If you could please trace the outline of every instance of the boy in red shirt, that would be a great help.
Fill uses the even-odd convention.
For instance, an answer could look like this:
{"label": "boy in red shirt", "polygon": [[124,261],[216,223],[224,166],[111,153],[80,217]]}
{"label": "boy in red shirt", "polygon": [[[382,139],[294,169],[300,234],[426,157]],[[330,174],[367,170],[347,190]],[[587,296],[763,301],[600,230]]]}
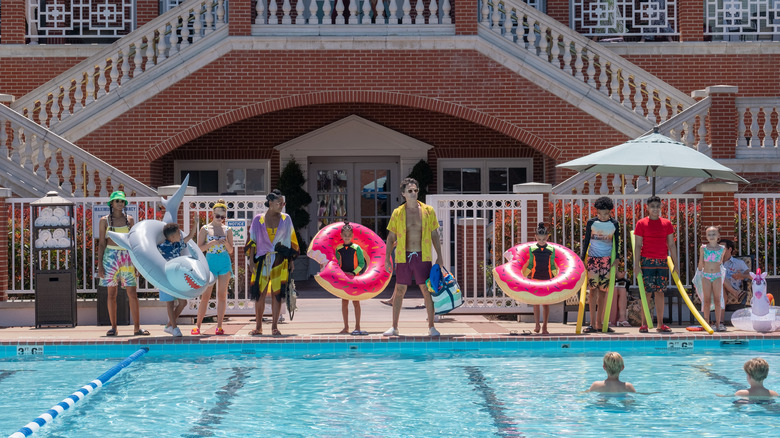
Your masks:
{"label": "boy in red shirt", "polygon": [[[663,323],[664,307],[664,291],[669,283],[670,274],[667,262],[667,255],[671,256],[676,270],[678,265],[678,260],[674,237],[675,230],[670,221],[660,217],[661,211],[661,199],[655,195],[646,200],[649,215],[637,222],[634,232],[635,236],[634,268],[641,267],[646,293],[653,294],[658,322],[657,332],[669,333],[673,330]],[[642,312],[642,325],[639,330],[640,333],[647,333],[648,329],[644,312]]]}

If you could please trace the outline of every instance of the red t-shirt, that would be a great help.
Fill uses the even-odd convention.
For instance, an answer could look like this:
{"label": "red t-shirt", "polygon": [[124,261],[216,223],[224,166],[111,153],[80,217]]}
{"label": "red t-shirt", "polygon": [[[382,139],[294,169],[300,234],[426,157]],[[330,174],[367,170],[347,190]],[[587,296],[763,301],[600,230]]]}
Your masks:
{"label": "red t-shirt", "polygon": [[634,231],[635,235],[643,237],[643,244],[640,255],[645,258],[664,259],[668,256],[667,236],[675,232],[674,227],[669,220],[662,218],[655,220],[651,220],[648,216],[639,220],[636,225]]}

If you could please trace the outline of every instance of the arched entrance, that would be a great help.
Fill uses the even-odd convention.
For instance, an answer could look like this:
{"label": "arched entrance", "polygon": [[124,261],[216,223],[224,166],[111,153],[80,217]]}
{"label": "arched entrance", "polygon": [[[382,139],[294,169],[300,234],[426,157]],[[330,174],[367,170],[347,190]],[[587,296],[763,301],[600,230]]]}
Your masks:
{"label": "arched entrance", "polygon": [[312,220],[308,231],[311,237],[322,226],[333,222],[346,220],[359,223],[371,228],[382,237],[386,237],[386,226],[393,208],[398,204],[400,182],[420,159],[426,159],[430,145],[355,115],[352,115],[277,146],[280,156],[282,167],[293,157],[304,166],[304,172],[307,177],[308,189],[314,200],[310,206]]}

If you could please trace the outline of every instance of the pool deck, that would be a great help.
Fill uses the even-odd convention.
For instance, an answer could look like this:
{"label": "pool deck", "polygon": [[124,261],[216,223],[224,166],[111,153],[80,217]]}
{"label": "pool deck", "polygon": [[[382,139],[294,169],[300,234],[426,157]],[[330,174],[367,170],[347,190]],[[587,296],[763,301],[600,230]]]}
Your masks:
{"label": "pool deck", "polygon": [[[342,330],[341,300],[321,290],[304,292],[305,298],[298,298],[298,310],[291,321],[286,313],[285,321],[278,326],[282,336],[271,336],[270,317],[263,318],[263,336],[250,336],[249,332],[255,328],[254,316],[235,316],[227,318],[223,327],[226,335],[213,335],[216,325],[214,319],[205,320],[199,336],[189,335],[193,327],[192,318],[180,318],[179,324],[184,336],[174,337],[164,332],[162,324],[145,324],[141,326],[150,332],[150,336],[134,336],[132,325],[118,327],[118,337],[106,337],[107,326],[81,325],[74,327],[0,327],[0,345],[37,344],[138,344],[224,342],[253,343],[318,342],[343,342],[464,341],[491,341],[502,340],[525,341],[604,340],[615,341],[636,341],[666,339],[706,339],[719,338],[724,340],[739,339],[780,339],[780,332],[765,334],[737,330],[729,326],[727,332],[711,334],[687,331],[685,326],[672,325],[672,333],[661,334],[652,330],[646,334],[640,334],[637,327],[614,327],[615,333],[575,334],[575,324],[549,323],[549,335],[533,334],[534,323],[498,320],[481,315],[450,314],[441,316],[435,325],[442,335],[436,339],[428,336],[426,314],[419,291],[415,294],[410,290],[400,317],[398,337],[385,337],[381,334],[391,326],[392,308],[381,303],[379,298],[388,298],[391,291],[387,290],[379,297],[361,302],[361,329],[370,334],[362,336],[337,334]],[[351,303],[349,309],[350,330],[354,330],[354,309]]]}

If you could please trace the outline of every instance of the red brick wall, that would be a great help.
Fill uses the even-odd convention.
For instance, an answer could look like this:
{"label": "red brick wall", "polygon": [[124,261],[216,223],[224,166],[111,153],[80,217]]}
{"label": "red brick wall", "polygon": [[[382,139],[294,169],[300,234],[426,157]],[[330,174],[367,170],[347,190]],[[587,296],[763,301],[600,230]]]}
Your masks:
{"label": "red brick wall", "polygon": [[[247,36],[251,34],[251,23],[253,12],[253,2],[250,0],[230,0],[229,9],[229,35]],[[295,9],[295,5],[293,4],[292,8]]]}
{"label": "red brick wall", "polygon": [[652,73],[673,86],[688,94],[692,91],[715,85],[730,85],[739,87],[739,96],[780,96],[780,71],[777,67],[780,63],[780,54],[741,55],[702,55],[665,55],[661,56],[641,55],[629,55],[624,58]]}
{"label": "red brick wall", "polygon": [[687,1],[683,0],[678,2],[678,29],[680,33],[680,42],[699,41],[703,41],[704,37],[703,32],[704,2],[700,1]]}
{"label": "red brick wall", "polygon": [[724,193],[702,192],[703,197],[701,201],[700,231],[699,235],[703,236],[706,229],[711,226],[721,226],[721,236],[730,239],[735,239],[734,218],[734,197],[733,193]]}
{"label": "red brick wall", "polygon": [[[74,57],[60,58],[43,58],[39,57],[33,58],[0,57],[0,93],[13,95],[18,99],[34,89],[50,80],[79,62],[83,59]],[[5,27],[2,32],[5,33]]]}
{"label": "red brick wall", "polygon": [[[273,147],[346,117],[354,114],[434,146],[429,153],[428,160],[436,176],[438,158],[530,157],[534,159],[534,181],[543,182],[544,174],[543,155],[521,142],[477,124],[453,117],[424,110],[387,105],[353,103],[310,106],[285,110],[246,119],[209,133],[180,147],[157,160],[160,171],[153,176],[152,185],[156,186],[173,184],[173,160],[212,159],[273,159],[278,161],[278,155]],[[273,182],[278,177],[278,173],[272,170],[271,177]],[[434,180],[430,190],[434,192],[438,182]]]}
{"label": "red brick wall", "polygon": [[481,12],[478,7],[476,0],[454,0],[450,2],[452,7],[451,12],[452,20],[455,25],[456,31],[456,35],[477,35],[478,16]]}
{"label": "red brick wall", "polygon": [[731,93],[714,93],[710,95],[711,102],[708,131],[712,148],[712,158],[719,159],[728,159],[736,157],[735,145],[738,137],[738,114],[735,101],[735,94]]}
{"label": "red brick wall", "polygon": [[145,182],[152,182],[150,162],[186,143],[223,126],[255,115],[315,104],[374,102],[447,114],[479,124],[533,147],[560,162],[625,141],[626,137],[580,110],[566,103],[512,72],[475,52],[455,50],[451,51],[350,51],[232,52],[189,76],[79,141],[79,145]]}
{"label": "red brick wall", "polygon": [[136,24],[138,28],[150,21],[159,16],[159,0],[136,0]]}
{"label": "red brick wall", "polygon": [[740,183],[738,187],[738,192],[743,193],[776,193],[780,192],[780,175],[776,172],[767,172],[763,173],[741,173],[740,175],[751,183],[749,184]]}
{"label": "red brick wall", "polygon": [[[2,36],[0,40],[3,44],[23,44],[25,40],[24,36],[26,32],[25,19],[25,1],[7,1],[2,3]],[[0,80],[0,87],[4,83]]]}
{"label": "red brick wall", "polygon": [[567,26],[571,25],[570,24],[570,0],[547,0],[547,15],[553,18]]}

